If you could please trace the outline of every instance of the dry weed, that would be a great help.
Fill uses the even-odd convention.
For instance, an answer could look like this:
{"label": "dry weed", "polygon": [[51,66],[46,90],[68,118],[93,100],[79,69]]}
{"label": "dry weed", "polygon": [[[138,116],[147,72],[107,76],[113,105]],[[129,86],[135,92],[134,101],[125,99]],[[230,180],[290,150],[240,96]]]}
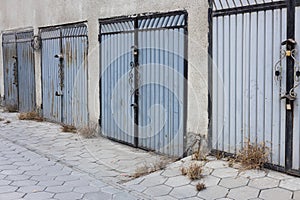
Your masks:
{"label": "dry weed", "polygon": [[28,112],[26,113],[20,113],[18,117],[20,121],[21,120],[33,120],[39,122],[41,122],[45,120],[41,117],[39,115],[37,112]]}
{"label": "dry weed", "polygon": [[183,175],[187,175],[191,180],[195,180],[200,179],[204,176],[202,174],[203,170],[203,166],[200,164],[196,163],[192,163],[186,168],[182,168],[181,171]]}
{"label": "dry weed", "polygon": [[15,105],[6,105],[4,109],[5,112],[17,112],[18,110],[17,106]]}
{"label": "dry weed", "polygon": [[240,162],[244,170],[252,169],[260,169],[262,168],[264,164],[268,162],[269,153],[269,149],[270,148],[266,147],[265,143],[255,144],[251,143],[248,139],[246,143],[245,141],[245,145],[243,149],[243,150],[240,151],[237,156],[236,161]]}
{"label": "dry weed", "polygon": [[144,176],[153,172],[160,170],[165,169],[167,165],[170,162],[166,159],[160,159],[160,160],[155,162],[151,164],[146,164],[146,163],[142,166],[136,168],[135,172],[132,176],[132,177],[137,178],[143,176]]}
{"label": "dry weed", "polygon": [[78,130],[79,134],[83,136],[85,138],[95,138],[97,135],[97,124],[91,124],[87,126],[85,126],[83,127]]}
{"label": "dry weed", "polygon": [[4,118],[0,118],[0,121],[4,121],[5,119]]}
{"label": "dry weed", "polygon": [[206,189],[206,187],[204,183],[198,183],[196,186],[197,191],[200,191]]}
{"label": "dry weed", "polygon": [[77,131],[75,126],[69,125],[64,124],[64,126],[63,124],[61,128],[62,132],[67,132],[76,133]]}
{"label": "dry weed", "polygon": [[12,122],[10,120],[6,120],[4,123],[4,124],[8,124]]}

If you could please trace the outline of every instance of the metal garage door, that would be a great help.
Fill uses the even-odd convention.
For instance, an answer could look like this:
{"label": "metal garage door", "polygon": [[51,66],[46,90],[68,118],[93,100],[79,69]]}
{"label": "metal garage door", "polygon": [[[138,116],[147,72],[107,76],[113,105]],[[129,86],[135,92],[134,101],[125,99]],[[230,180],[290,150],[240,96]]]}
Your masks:
{"label": "metal garage door", "polygon": [[[215,0],[211,3],[213,8],[212,15],[212,82],[212,146],[214,150],[236,153],[243,148],[244,141],[249,140],[254,143],[265,143],[270,149],[270,167],[291,172],[293,167],[299,169],[299,132],[298,121],[293,128],[293,112],[297,113],[297,100],[293,109],[294,101],[283,97],[297,82],[297,75],[294,82],[294,58],[296,54],[293,50],[290,57],[288,51],[294,47],[289,43],[281,43],[290,38],[295,39],[293,31],[295,19],[293,15],[295,7],[295,1],[235,1]],[[293,137],[298,139],[293,142]],[[296,115],[294,119],[300,119]],[[293,160],[298,162],[298,166]]]}
{"label": "metal garage door", "polygon": [[7,107],[11,110],[17,110],[21,112],[26,112],[33,111],[36,105],[35,102],[35,90],[34,51],[31,46],[31,42],[33,37],[33,30],[28,31],[13,33],[3,34],[3,60],[4,72],[5,94],[5,103]]}
{"label": "metal garage door", "polygon": [[182,156],[183,154],[185,143],[184,139],[185,131],[186,94],[185,83],[187,71],[186,52],[186,12],[175,12],[173,13],[123,18],[100,20],[101,78],[100,76],[101,92],[100,98],[101,106],[100,125],[102,129],[102,133],[107,137],[143,148],[174,156]]}
{"label": "metal garage door", "polygon": [[44,117],[54,121],[77,126],[87,125],[88,121],[87,82],[87,60],[88,50],[87,27],[83,24],[76,24],[78,25],[62,26],[41,29],[42,49],[42,83],[43,105],[43,113]]}

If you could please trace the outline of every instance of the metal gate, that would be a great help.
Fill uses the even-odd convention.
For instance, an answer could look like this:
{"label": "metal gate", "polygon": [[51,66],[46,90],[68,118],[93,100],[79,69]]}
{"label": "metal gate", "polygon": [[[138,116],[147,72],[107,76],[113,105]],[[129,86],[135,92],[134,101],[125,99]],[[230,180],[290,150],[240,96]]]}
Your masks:
{"label": "metal gate", "polygon": [[31,30],[29,31],[18,32],[3,34],[3,55],[4,77],[5,99],[5,104],[8,109],[23,112],[27,112],[35,110],[35,76],[34,51],[31,46],[31,42],[33,37],[33,31]]}
{"label": "metal gate", "polygon": [[184,151],[185,147],[186,94],[187,63],[186,59],[187,47],[186,35],[187,31],[187,16],[186,12],[174,12],[165,14],[154,14],[140,15],[133,17],[129,17],[100,20],[100,35],[99,39],[100,43],[101,59],[100,57],[101,68],[100,87],[101,91],[100,98],[100,125],[102,129],[102,133],[107,137],[139,147],[178,157],[182,156]]}
{"label": "metal gate", "polygon": [[[297,57],[299,61],[299,50],[293,50],[295,45],[293,42],[295,38],[294,28],[297,27],[296,38],[300,36],[300,20],[295,21],[295,1],[291,0],[285,1],[273,1],[215,0],[211,2],[211,15],[210,32],[212,36],[210,40],[210,53],[212,57],[211,67],[212,113],[211,145],[213,150],[221,151],[235,154],[243,148],[244,142],[249,141],[255,143],[265,143],[270,149],[270,160],[268,166],[286,172],[299,174],[299,116],[298,99],[294,100],[295,93],[300,92],[298,87],[294,92],[293,87],[298,85],[300,73]],[[297,14],[300,18],[300,13],[297,7]]]}
{"label": "metal gate", "polygon": [[87,65],[88,45],[87,32],[87,27],[83,23],[74,25],[44,28],[40,31],[42,43],[42,85],[43,107],[43,114],[45,118],[58,122],[78,126],[82,126],[87,125],[88,121],[87,82],[87,76],[88,72]]}

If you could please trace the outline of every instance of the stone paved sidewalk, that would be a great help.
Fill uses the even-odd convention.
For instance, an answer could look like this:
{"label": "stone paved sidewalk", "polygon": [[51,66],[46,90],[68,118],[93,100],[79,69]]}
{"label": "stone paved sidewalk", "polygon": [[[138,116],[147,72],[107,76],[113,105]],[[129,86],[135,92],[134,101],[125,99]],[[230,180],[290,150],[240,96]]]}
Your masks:
{"label": "stone paved sidewalk", "polygon": [[[76,134],[68,133],[62,133],[59,125],[46,122],[23,121],[17,120],[17,114],[0,112],[0,118],[5,118],[0,123],[0,200],[13,199],[62,199],[170,199],[204,199],[211,200],[216,199],[221,200],[230,199],[234,200],[255,199],[290,200],[288,199],[300,200],[300,178],[290,176],[269,170],[253,170],[241,171],[229,167],[227,161],[217,160],[212,157],[208,157],[209,163],[199,163],[204,165],[203,179],[194,182],[181,174],[181,168],[189,165],[193,161],[189,157],[168,165],[166,169],[133,180],[130,176],[134,173],[137,167],[148,163],[152,163],[165,158],[154,154],[113,142],[104,138],[84,139]],[[206,188],[198,193],[195,187],[198,182],[205,184]],[[8,119],[11,123],[5,123]]]}
{"label": "stone paved sidewalk", "polygon": [[13,200],[17,199],[32,200],[45,200],[49,199],[66,200],[72,200],[81,199],[86,200],[129,199],[139,199],[143,198],[129,193],[131,192],[121,187],[113,186],[91,177],[84,173],[75,170],[62,164],[50,160],[27,149],[1,138],[0,139],[0,200]]}

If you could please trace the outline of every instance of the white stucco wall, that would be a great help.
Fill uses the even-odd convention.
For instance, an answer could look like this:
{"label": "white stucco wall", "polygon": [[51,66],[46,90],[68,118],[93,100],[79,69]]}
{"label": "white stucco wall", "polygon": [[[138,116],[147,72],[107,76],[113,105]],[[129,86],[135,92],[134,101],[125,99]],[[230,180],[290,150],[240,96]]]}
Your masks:
{"label": "white stucco wall", "polygon": [[[88,82],[89,92],[89,106],[90,120],[97,121],[99,114],[99,90],[98,85],[99,75],[99,51],[98,36],[99,28],[98,19],[125,15],[129,15],[148,12],[165,12],[177,10],[187,10],[188,14],[188,77],[188,97],[187,132],[206,135],[208,123],[207,100],[208,93],[207,54],[208,41],[207,37],[208,29],[208,25],[207,14],[208,4],[207,0],[107,0],[17,0],[0,0],[0,28],[1,32],[9,30],[30,27],[34,28],[36,34],[39,27],[58,25],[74,22],[87,21],[88,26],[89,48],[89,58],[88,62],[89,68],[89,78]],[[35,56],[36,60],[36,69],[37,105],[41,105],[41,75],[40,56],[38,51]],[[3,82],[2,49],[0,48],[0,92],[2,96],[4,92]]]}

